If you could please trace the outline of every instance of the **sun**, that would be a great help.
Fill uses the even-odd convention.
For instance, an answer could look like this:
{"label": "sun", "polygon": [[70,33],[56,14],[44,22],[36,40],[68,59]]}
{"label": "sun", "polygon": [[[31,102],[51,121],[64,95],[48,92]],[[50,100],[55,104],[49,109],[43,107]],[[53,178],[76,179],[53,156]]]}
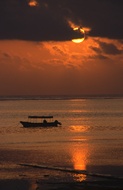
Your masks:
{"label": "sun", "polygon": [[84,38],[79,38],[77,39],[72,39],[72,42],[76,43],[80,43],[84,41]]}
{"label": "sun", "polygon": [[82,25],[83,24],[77,25],[75,23],[68,19],[67,21],[69,26],[71,27],[74,32],[73,34],[73,38],[70,40],[75,43],[80,43],[84,41],[86,39],[87,35],[91,30],[91,28],[87,27],[81,27]]}
{"label": "sun", "polygon": [[80,43],[84,41],[85,39],[85,30],[82,28],[76,27],[74,28],[73,29],[73,30],[81,34],[82,36],[82,38],[76,38],[72,39],[72,42],[76,43]]}

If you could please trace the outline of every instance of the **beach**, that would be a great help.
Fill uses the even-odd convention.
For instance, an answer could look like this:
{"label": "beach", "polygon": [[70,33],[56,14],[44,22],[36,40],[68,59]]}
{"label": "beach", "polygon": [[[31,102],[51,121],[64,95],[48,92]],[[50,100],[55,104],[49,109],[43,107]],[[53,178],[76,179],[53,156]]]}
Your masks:
{"label": "beach", "polygon": [[[111,99],[98,98],[96,99],[74,99],[46,100],[42,99],[34,100],[17,99],[1,100],[0,103],[0,178],[0,190],[23,190],[47,190],[62,189],[66,190],[73,189],[77,190],[81,189],[86,190],[98,190],[96,189],[104,190],[123,189],[123,165],[122,161],[123,155],[123,98]],[[62,123],[62,126],[53,128],[32,128],[26,129],[18,121],[26,120],[28,115],[48,115],[52,115]]]}
{"label": "beach", "polygon": [[[56,171],[49,169],[44,169],[35,167],[21,166],[20,165],[20,164],[14,166],[10,168],[6,168],[6,173],[4,167],[4,174],[3,179],[0,180],[0,189],[3,190],[31,190],[59,190],[72,190],[70,189],[77,190],[99,190],[97,189],[104,190],[122,190],[123,188],[123,178],[114,178],[114,176],[108,177],[107,176],[99,177],[91,176],[93,177],[88,177],[85,175],[81,175],[81,176],[84,180],[81,181],[73,180],[72,175],[73,177],[73,172],[60,171]],[[78,178],[80,178],[80,174],[78,174],[74,173],[74,175],[78,176]],[[2,174],[2,169],[1,172]]]}
{"label": "beach", "polygon": [[9,189],[18,190],[23,190],[21,189],[28,190],[33,190],[31,189],[39,190],[43,190],[41,189],[48,190],[69,190],[73,189],[78,190],[82,189],[83,190],[90,190],[88,189],[95,190],[114,190],[112,189],[122,190],[123,188],[115,187],[116,188],[112,187],[106,187],[105,188],[104,183],[101,182],[99,187],[99,185],[96,186],[95,184],[84,184],[66,183],[68,184],[64,183],[54,183],[46,182],[38,184],[40,183],[38,182],[34,182],[36,181],[32,182],[31,180],[31,182],[27,180],[15,180],[11,179],[13,180],[0,181],[0,188],[3,190],[11,190]]}

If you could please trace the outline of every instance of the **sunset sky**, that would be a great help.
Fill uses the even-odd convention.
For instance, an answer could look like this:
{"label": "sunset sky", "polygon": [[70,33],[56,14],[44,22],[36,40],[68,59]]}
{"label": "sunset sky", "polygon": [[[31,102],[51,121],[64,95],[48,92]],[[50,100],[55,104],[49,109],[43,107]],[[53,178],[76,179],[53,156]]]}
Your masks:
{"label": "sunset sky", "polygon": [[[119,95],[123,94],[123,0],[0,0],[0,95],[81,95],[112,94]],[[71,40],[77,38],[81,39],[82,43],[76,43]]]}

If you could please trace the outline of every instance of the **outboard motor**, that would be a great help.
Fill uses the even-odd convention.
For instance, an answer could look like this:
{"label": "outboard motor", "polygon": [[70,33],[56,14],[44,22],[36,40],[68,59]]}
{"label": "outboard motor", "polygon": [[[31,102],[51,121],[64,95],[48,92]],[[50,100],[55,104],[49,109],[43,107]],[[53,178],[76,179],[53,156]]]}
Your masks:
{"label": "outboard motor", "polygon": [[55,120],[56,127],[58,125],[62,125],[61,122],[60,122],[57,120]]}

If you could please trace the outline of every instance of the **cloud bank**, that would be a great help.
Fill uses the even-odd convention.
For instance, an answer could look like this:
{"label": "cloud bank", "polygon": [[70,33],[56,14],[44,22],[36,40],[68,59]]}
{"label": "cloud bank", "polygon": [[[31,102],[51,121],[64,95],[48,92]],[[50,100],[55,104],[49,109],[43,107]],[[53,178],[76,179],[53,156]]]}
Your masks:
{"label": "cloud bank", "polygon": [[91,28],[89,35],[95,37],[104,37],[112,39],[118,39],[123,40],[123,26],[122,22],[123,14],[123,1],[109,0],[76,0],[32,0],[4,0],[0,2],[0,40],[9,39],[14,39],[34,41],[65,41],[70,40],[74,37],[79,37],[77,33],[71,28],[68,21],[71,21],[77,25],[82,27],[86,27]]}

